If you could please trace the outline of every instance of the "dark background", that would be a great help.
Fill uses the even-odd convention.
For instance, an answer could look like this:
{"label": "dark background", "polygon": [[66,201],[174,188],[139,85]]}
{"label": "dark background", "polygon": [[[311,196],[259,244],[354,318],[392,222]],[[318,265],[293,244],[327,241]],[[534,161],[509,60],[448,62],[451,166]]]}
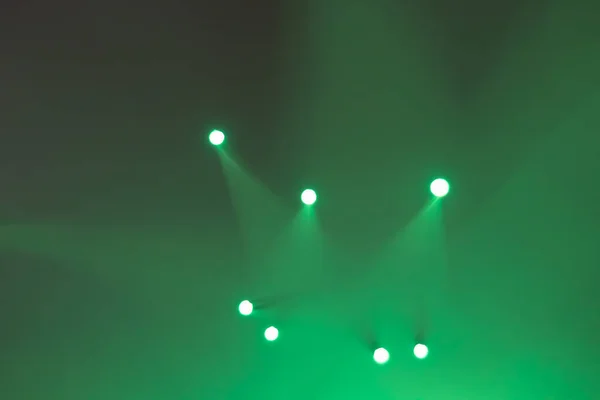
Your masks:
{"label": "dark background", "polygon": [[[387,1],[329,0],[304,2],[223,0],[211,2],[9,1],[0,5],[0,397],[8,399],[419,399],[423,400],[478,399],[595,399],[598,393],[600,312],[598,289],[600,253],[598,224],[600,31],[594,2],[526,1]],[[324,261],[316,268],[305,253],[278,249],[273,227],[291,225],[300,190],[308,185],[318,190],[317,216]],[[422,215],[431,178],[445,175],[452,185],[435,238],[409,240],[387,259],[383,256],[385,244]],[[242,168],[235,180],[205,136],[215,126],[227,132],[227,152]],[[237,303],[245,297],[268,298],[274,306],[254,319],[244,320],[236,313]],[[390,349],[392,360],[384,367],[371,362],[367,339],[376,339]],[[432,355],[419,363],[410,354],[416,332],[425,332]],[[268,346],[261,337],[264,327],[277,322],[283,338]],[[276,266],[261,263],[266,252],[276,254]],[[416,247],[437,259],[412,255]]]}

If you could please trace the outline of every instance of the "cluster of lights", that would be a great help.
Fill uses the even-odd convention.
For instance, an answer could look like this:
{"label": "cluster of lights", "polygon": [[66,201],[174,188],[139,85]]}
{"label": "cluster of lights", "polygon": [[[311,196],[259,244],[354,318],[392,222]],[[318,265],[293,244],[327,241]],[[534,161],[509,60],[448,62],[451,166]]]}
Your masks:
{"label": "cluster of lights", "polygon": [[[373,351],[373,359],[378,364],[384,364],[388,362],[390,358],[389,351],[383,347],[379,347]],[[250,316],[254,311],[254,306],[252,302],[248,300],[243,300],[238,307],[239,313],[244,316]],[[428,347],[422,343],[416,343],[413,349],[413,353],[416,358],[421,359],[426,358],[429,352]],[[264,336],[267,341],[272,342],[278,339],[279,335],[279,331],[277,327],[273,326],[270,326],[264,330]]]}
{"label": "cluster of lights", "polygon": [[[450,189],[449,184],[444,178],[437,178],[430,185],[430,191],[436,197],[440,198],[446,196]],[[388,362],[390,358],[389,351],[383,347],[379,347],[373,351],[373,359],[378,364],[384,364]],[[310,206],[316,203],[317,199],[317,193],[312,189],[305,189],[301,194],[301,200],[305,205]],[[225,136],[223,132],[219,130],[213,130],[208,137],[210,143],[215,146],[221,146],[225,141]],[[413,352],[414,356],[419,359],[423,359],[427,357],[429,352],[428,347],[424,344],[419,342],[414,345]],[[250,316],[254,311],[254,306],[252,302],[248,300],[244,300],[239,304],[238,309],[239,313],[244,316]],[[272,342],[277,340],[279,336],[279,329],[274,326],[270,326],[264,330],[264,336],[267,341]]]}
{"label": "cluster of lights", "polygon": [[[443,178],[438,178],[433,181],[430,185],[430,190],[432,194],[436,197],[440,198],[446,196],[450,189],[449,183]],[[215,146],[221,146],[225,141],[225,135],[222,131],[218,130],[214,130],[210,132],[208,138],[210,143]],[[306,205],[313,205],[317,200],[317,196],[316,192],[312,189],[305,189],[301,194],[301,201]]]}

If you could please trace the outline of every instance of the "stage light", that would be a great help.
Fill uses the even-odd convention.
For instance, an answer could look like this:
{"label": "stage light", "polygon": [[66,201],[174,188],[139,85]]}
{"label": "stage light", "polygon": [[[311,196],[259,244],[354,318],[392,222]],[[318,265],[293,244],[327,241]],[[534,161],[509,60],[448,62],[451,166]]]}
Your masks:
{"label": "stage light", "polygon": [[278,338],[279,334],[279,333],[278,329],[272,326],[268,328],[265,331],[264,335],[267,341],[274,341]]}
{"label": "stage light", "polygon": [[388,362],[389,360],[389,352],[384,348],[379,348],[374,351],[373,356],[375,362],[379,364],[384,364]]}
{"label": "stage light", "polygon": [[311,189],[307,189],[302,192],[301,197],[301,201],[306,205],[312,205],[316,202],[317,198],[316,192]]}
{"label": "stage light", "polygon": [[240,313],[241,314],[245,316],[252,314],[253,310],[253,305],[250,301],[246,300],[245,300],[240,303],[238,308]]}
{"label": "stage light", "polygon": [[420,343],[416,344],[413,351],[415,356],[419,359],[423,359],[427,357],[428,353],[428,347],[423,344]]}
{"label": "stage light", "polygon": [[223,132],[219,130],[213,130],[209,135],[209,140],[211,144],[217,146],[221,145],[224,141],[225,140],[225,136]]}
{"label": "stage light", "polygon": [[443,197],[447,195],[449,191],[449,184],[445,179],[439,178],[433,181],[430,186],[431,193],[438,198]]}

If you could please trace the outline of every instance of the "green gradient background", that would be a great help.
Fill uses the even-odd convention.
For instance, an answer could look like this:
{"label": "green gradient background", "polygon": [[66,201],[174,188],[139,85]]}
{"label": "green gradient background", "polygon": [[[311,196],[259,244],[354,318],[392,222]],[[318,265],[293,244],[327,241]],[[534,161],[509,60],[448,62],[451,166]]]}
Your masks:
{"label": "green gradient background", "polygon": [[[0,399],[145,399],[243,399],[586,400],[598,397],[600,310],[598,291],[600,253],[598,221],[600,30],[592,3],[526,3],[422,2],[417,6],[387,1],[330,1],[295,3],[225,1],[217,5],[173,3],[161,6],[20,3],[9,4],[2,18],[0,193]],[[452,182],[451,196],[431,206],[427,185],[440,173]],[[271,306],[246,320],[235,314],[237,303],[248,296]],[[221,153],[207,145],[203,134],[215,126],[230,134]],[[315,188],[320,198],[312,213],[299,207],[298,196],[306,184]],[[424,333],[432,353],[420,362],[410,354],[416,333]],[[383,367],[372,362],[369,346],[375,341],[389,349],[392,360]],[[272,323],[280,327],[280,340],[266,344],[261,332]]]}

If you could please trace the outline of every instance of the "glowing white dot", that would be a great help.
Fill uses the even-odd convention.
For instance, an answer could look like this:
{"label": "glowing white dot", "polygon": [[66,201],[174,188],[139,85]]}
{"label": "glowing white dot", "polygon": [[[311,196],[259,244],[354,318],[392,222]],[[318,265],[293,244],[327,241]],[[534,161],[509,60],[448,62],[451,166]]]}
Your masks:
{"label": "glowing white dot", "polygon": [[241,315],[247,316],[250,315],[253,311],[253,305],[250,301],[246,300],[245,300],[240,303],[238,308]]}
{"label": "glowing white dot", "polygon": [[267,328],[264,333],[266,340],[271,341],[273,341],[277,339],[279,335],[279,333],[278,329],[272,326],[268,328]]}
{"label": "glowing white dot", "polygon": [[390,355],[389,357],[389,352],[384,348],[379,348],[374,351],[373,357],[375,362],[379,364],[384,364],[388,362]]}
{"label": "glowing white dot", "polygon": [[416,344],[414,348],[414,354],[416,358],[422,359],[426,358],[428,354],[428,348],[426,345],[422,344]]}
{"label": "glowing white dot", "polygon": [[444,179],[439,178],[437,179],[436,179],[431,183],[430,188],[432,194],[437,197],[443,197],[447,195],[449,191],[449,183]]}
{"label": "glowing white dot", "polygon": [[307,205],[311,205],[315,203],[317,199],[317,196],[315,191],[311,189],[307,189],[302,192],[301,197],[302,202]]}
{"label": "glowing white dot", "polygon": [[223,132],[218,130],[214,130],[209,134],[209,139],[210,143],[216,146],[217,146],[221,145],[224,141],[225,140],[225,136]]}

